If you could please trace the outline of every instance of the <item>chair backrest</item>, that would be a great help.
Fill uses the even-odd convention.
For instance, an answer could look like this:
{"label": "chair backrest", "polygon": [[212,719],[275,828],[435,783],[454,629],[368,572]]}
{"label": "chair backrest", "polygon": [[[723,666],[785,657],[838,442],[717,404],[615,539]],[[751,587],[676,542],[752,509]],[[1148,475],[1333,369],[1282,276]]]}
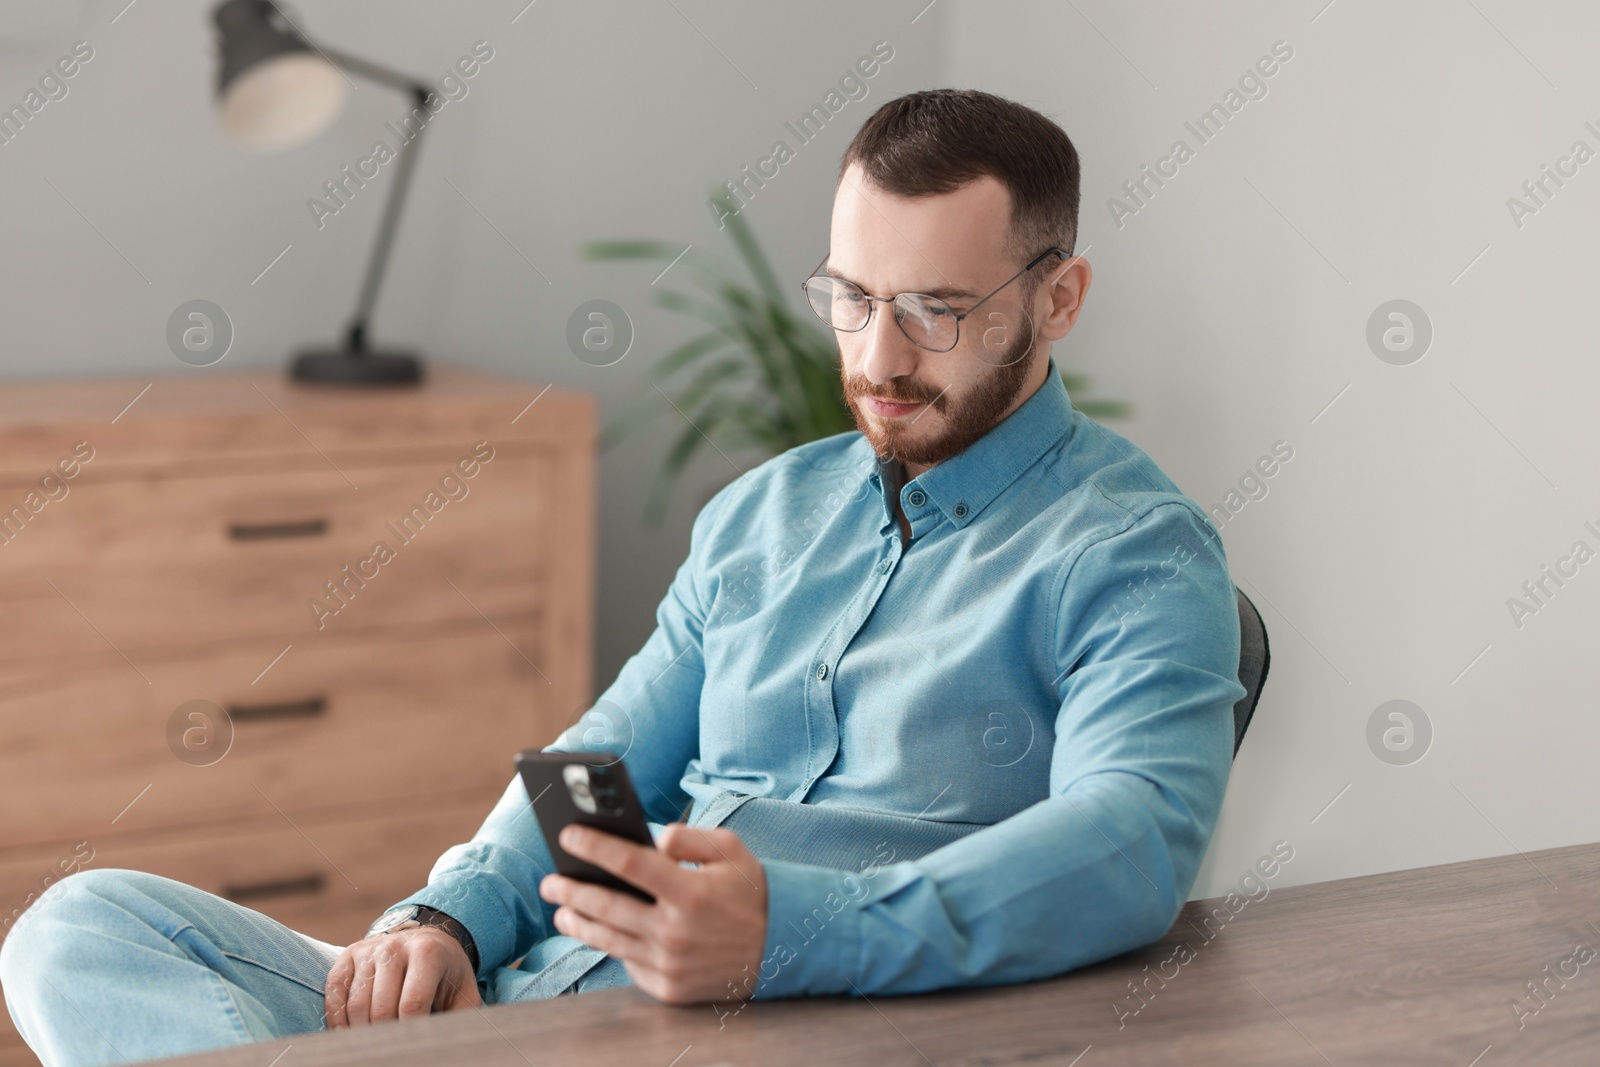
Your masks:
{"label": "chair backrest", "polygon": [[1234,706],[1234,725],[1235,731],[1234,752],[1236,756],[1253,715],[1270,666],[1270,649],[1266,629],[1259,613],[1251,601],[1235,586],[1240,622],[1241,647],[1238,680],[1247,692]]}

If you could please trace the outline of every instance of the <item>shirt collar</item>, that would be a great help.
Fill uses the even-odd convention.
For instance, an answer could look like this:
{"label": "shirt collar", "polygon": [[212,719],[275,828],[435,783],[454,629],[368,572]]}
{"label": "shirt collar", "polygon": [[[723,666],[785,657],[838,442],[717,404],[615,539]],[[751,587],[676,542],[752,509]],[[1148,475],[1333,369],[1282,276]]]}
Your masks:
{"label": "shirt collar", "polygon": [[964,527],[1072,430],[1072,404],[1054,361],[1050,358],[1044,383],[1015,411],[963,452],[938,464],[907,484],[922,490],[956,528]]}

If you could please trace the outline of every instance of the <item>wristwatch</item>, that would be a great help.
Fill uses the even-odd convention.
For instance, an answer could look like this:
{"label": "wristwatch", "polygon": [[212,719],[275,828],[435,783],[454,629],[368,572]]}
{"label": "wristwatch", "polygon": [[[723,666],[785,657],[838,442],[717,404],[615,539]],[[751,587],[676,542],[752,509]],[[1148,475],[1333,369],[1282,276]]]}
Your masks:
{"label": "wristwatch", "polygon": [[464,925],[452,917],[439,910],[423,905],[408,904],[393,908],[381,915],[371,926],[367,932],[368,937],[389,933],[415,926],[427,926],[439,928],[458,941],[466,953],[475,975],[479,967],[479,956],[473,937]]}

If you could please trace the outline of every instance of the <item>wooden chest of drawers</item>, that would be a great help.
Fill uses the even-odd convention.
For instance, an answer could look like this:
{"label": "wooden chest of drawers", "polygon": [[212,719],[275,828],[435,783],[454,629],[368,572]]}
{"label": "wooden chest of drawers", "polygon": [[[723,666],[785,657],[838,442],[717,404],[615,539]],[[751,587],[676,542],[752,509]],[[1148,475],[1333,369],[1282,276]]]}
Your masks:
{"label": "wooden chest of drawers", "polygon": [[[594,517],[594,406],[587,397],[436,366],[422,389],[398,391],[295,386],[275,374],[0,385],[0,917],[6,926],[44,886],[83,867],[128,867],[161,873],[241,901],[326,942],[351,942],[381,910],[419,887],[440,851],[470,837],[510,778],[516,749],[548,743],[590,700]],[[0,1067],[34,1062],[0,1012]]]}

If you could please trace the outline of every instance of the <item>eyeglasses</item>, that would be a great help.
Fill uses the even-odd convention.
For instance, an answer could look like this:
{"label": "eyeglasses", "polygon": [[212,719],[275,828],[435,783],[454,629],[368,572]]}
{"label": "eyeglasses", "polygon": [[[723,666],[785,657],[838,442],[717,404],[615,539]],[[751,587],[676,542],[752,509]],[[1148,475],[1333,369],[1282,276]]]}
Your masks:
{"label": "eyeglasses", "polygon": [[1072,255],[1059,247],[1051,247],[1036,257],[1009,279],[964,312],[957,312],[946,300],[925,294],[903,293],[890,297],[873,297],[853,282],[816,272],[802,283],[810,307],[821,321],[835,330],[846,332],[860,332],[870,323],[873,302],[893,303],[895,322],[909,339],[924,350],[947,353],[959,343],[961,322],[1002,290],[1054,254],[1069,260]]}

